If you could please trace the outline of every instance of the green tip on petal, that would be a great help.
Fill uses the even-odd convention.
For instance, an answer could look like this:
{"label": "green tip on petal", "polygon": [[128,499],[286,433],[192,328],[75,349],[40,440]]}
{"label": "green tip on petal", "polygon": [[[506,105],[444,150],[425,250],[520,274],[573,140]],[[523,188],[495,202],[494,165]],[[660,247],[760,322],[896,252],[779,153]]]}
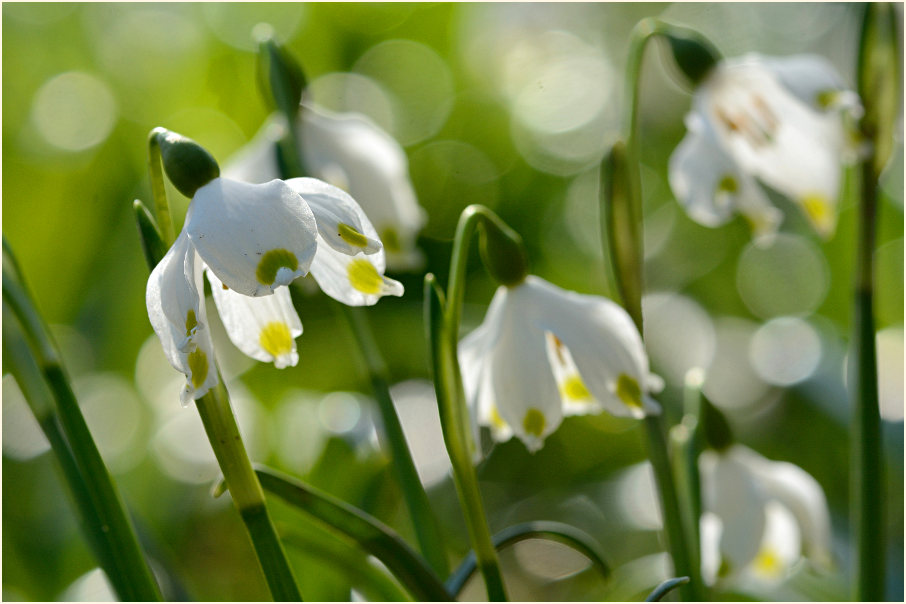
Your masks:
{"label": "green tip on petal", "polygon": [[546,424],[546,419],[543,413],[539,410],[535,408],[530,408],[526,413],[523,420],[523,428],[527,434],[540,438],[544,431]]}
{"label": "green tip on petal", "polygon": [[338,236],[344,241],[355,247],[364,248],[368,246],[368,238],[353,227],[344,223],[339,223],[338,228]]}
{"label": "green tip on petal", "polygon": [[162,163],[167,176],[180,193],[189,198],[193,197],[198,189],[220,176],[219,166],[211,154],[195,141],[179,134],[162,128],[155,128],[151,135],[155,139],[160,150]]}
{"label": "green tip on petal", "polygon": [[200,348],[195,348],[197,349],[188,355],[188,362],[191,373],[190,377],[193,388],[197,390],[203,385],[207,377],[208,369],[207,354]]}
{"label": "green tip on petal", "polygon": [[292,272],[295,272],[299,266],[297,257],[291,252],[281,248],[267,251],[260,259],[256,271],[256,277],[259,283],[266,285],[272,285],[276,280],[278,272],[282,267],[288,269]]}
{"label": "green tip on petal", "polygon": [[618,376],[616,383],[615,393],[620,400],[629,407],[643,409],[641,390],[637,380],[624,373]]}

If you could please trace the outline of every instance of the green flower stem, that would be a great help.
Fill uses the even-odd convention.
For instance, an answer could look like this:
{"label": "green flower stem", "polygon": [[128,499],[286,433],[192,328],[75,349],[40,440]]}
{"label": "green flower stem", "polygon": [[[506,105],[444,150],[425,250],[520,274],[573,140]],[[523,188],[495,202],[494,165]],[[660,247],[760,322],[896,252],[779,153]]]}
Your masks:
{"label": "green flower stem", "polygon": [[651,602],[655,602],[659,601],[671,591],[676,588],[689,583],[690,578],[685,576],[668,579],[659,584],[644,601]]}
{"label": "green flower stem", "polygon": [[460,300],[444,304],[442,294],[432,274],[425,276],[426,323],[433,376],[444,440],[452,465],[454,482],[460,501],[471,543],[491,601],[507,601],[506,592],[495,548],[490,533],[472,460],[471,431],[457,356],[457,343],[460,309],[450,307],[461,305],[465,261],[461,257],[468,251],[460,235],[474,231],[474,225],[468,227],[471,217],[464,212],[460,219],[454,250],[448,300]]}
{"label": "green flower stem", "polygon": [[648,444],[649,457],[653,467],[660,497],[662,514],[669,550],[673,561],[674,573],[679,576],[690,576],[690,582],[678,587],[684,601],[700,601],[699,577],[693,578],[693,556],[690,545],[690,539],[685,530],[685,525],[672,470],[663,418],[663,414],[650,414],[645,417],[644,422]]}
{"label": "green flower stem", "polygon": [[[28,341],[32,356],[52,396],[54,420],[50,419],[48,406],[43,406],[39,420],[43,428],[50,430],[49,441],[57,443],[56,453],[66,476],[73,486],[74,496],[79,506],[90,506],[93,511],[83,514],[89,526],[93,528],[91,541],[103,552],[99,557],[119,596],[124,600],[161,601],[160,590],[138,543],[134,528],[120,496],[92,438],[60,360],[60,356],[46,324],[38,312],[26,288],[15,258],[4,237],[3,299],[16,317]],[[69,455],[61,449],[64,437],[68,445]],[[26,389],[35,378],[22,380]]]}
{"label": "green flower stem", "polygon": [[860,127],[871,148],[861,165],[861,203],[859,207],[854,296],[854,326],[850,374],[851,394],[853,398],[853,421],[851,495],[851,523],[856,551],[856,564],[853,597],[859,601],[883,600],[886,569],[884,534],[885,523],[883,498],[884,475],[877,376],[876,341],[873,307],[875,275],[874,256],[878,207],[878,191],[880,174],[890,155],[898,103],[898,81],[902,73],[896,21],[891,4],[871,3],[865,5],[858,59],[858,89],[865,111]]}
{"label": "green flower stem", "polygon": [[218,376],[218,385],[196,401],[196,405],[228,488],[247,529],[269,588],[275,601],[301,601],[301,597],[286,556],[266,507],[263,491],[253,469],[242,440],[222,377]]}
{"label": "green flower stem", "polygon": [[337,304],[349,324],[365,360],[373,390],[378,403],[383,429],[378,431],[382,447],[390,452],[394,470],[410,512],[420,550],[431,566],[443,578],[449,573],[449,565],[443,545],[443,540],[440,528],[430,506],[427,494],[421,482],[389,391],[386,365],[380,353],[364,309]]}
{"label": "green flower stem", "polygon": [[164,243],[168,246],[172,244],[175,239],[175,233],[172,221],[166,192],[160,145],[158,139],[158,135],[166,130],[159,128],[155,128],[150,133],[148,139],[148,165],[151,187],[158,227]]}

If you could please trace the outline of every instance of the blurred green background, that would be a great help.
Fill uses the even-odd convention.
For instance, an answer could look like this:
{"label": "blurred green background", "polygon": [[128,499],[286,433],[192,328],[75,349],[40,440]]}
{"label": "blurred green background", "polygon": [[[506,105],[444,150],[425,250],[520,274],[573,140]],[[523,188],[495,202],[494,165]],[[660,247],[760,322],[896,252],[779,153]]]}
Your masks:
{"label": "blurred green background", "polygon": [[[160,125],[198,140],[223,162],[253,136],[268,114],[256,82],[253,26],[267,21],[305,68],[316,103],[333,110],[364,112],[405,145],[415,189],[430,218],[419,242],[427,257],[424,271],[395,275],[408,289],[402,299],[385,299],[369,311],[395,382],[399,409],[451,549],[462,557],[469,545],[441,447],[426,359],[421,304],[422,274],[430,270],[446,283],[453,230],[460,211],[470,203],[486,204],[523,235],[534,272],[564,288],[610,296],[599,236],[598,163],[620,129],[622,78],[630,30],[638,19],[652,15],[702,30],[725,55],[815,53],[826,56],[852,86],[861,6],[843,4],[153,4],[3,3],[3,231],[18,257],[42,313],[52,325],[87,418],[172,599],[261,600],[268,595],[239,520],[227,497],[212,499],[208,491],[218,472],[195,410],[178,405],[179,375],[167,365],[148,321],[143,298],[147,275],[131,210],[132,199],[150,200],[145,136]],[[668,381],[662,402],[676,418],[683,374],[692,366],[710,367],[705,392],[728,413],[738,439],[768,457],[795,462],[819,479],[832,507],[835,555],[842,573],[813,583],[767,589],[757,597],[845,599],[848,570],[848,405],[843,375],[850,328],[855,204],[851,186],[841,204],[838,231],[829,241],[818,240],[795,210],[787,213],[781,238],[769,249],[754,248],[743,220],[711,230],[691,222],[672,197],[666,179],[667,159],[682,136],[690,98],[660,48],[648,52],[642,80],[641,122],[646,237],[646,339],[655,370]],[[526,542],[501,556],[514,599],[637,599],[663,571],[651,490],[627,488],[626,476],[642,471],[644,437],[636,424],[603,416],[567,419],[536,455],[515,440],[497,447],[478,468],[493,531],[524,520],[553,519],[574,524],[597,537],[620,575],[605,584],[584,560],[555,545]],[[316,288],[296,299],[304,326],[298,366],[280,371],[241,357],[215,325],[215,338],[252,456],[344,498],[412,537],[400,495],[374,437],[375,410],[353,339]],[[78,527],[54,461],[9,376],[3,378],[3,600],[104,599],[106,592]],[[889,599],[903,597],[903,133],[897,132],[897,152],[885,174],[879,217],[877,317],[888,490]],[[294,511],[274,501],[277,522],[292,534],[289,549],[306,600],[347,599],[357,579],[332,562],[325,549],[336,541]],[[472,252],[463,328],[478,324],[494,289]],[[187,201],[170,188],[175,218],[180,223]]]}

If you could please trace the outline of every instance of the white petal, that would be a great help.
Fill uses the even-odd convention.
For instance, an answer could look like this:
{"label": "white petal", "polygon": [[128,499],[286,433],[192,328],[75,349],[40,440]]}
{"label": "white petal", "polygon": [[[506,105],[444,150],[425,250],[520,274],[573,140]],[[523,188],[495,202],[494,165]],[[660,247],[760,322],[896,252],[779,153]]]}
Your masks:
{"label": "white petal", "polygon": [[262,127],[252,140],[228,160],[221,171],[222,176],[229,179],[243,182],[259,184],[280,178],[277,151],[277,143],[286,131],[284,120],[271,118]]}
{"label": "white petal", "polygon": [[183,403],[199,398],[217,383],[217,373],[214,364],[214,356],[202,296],[203,290],[200,277],[201,265],[184,229],[160,263],[154,268],[148,281],[146,292],[146,303],[150,321],[161,343],[168,360],[173,367],[187,376],[187,384],[181,396]]}
{"label": "white petal", "polygon": [[499,337],[489,354],[487,370],[489,374],[499,415],[525,444],[530,451],[538,450],[542,446],[544,438],[558,427],[562,419],[561,399],[547,356],[544,330],[539,328],[537,309],[531,292],[525,283],[505,290],[501,313]]}
{"label": "white petal", "polygon": [[346,189],[361,206],[374,225],[385,248],[392,259],[410,259],[417,255],[415,248],[415,237],[426,221],[426,214],[418,204],[408,173],[408,162],[405,152],[395,140],[366,117],[359,114],[332,114],[314,107],[304,106],[301,113],[300,129],[304,162],[311,175]]}
{"label": "white petal", "polygon": [[737,571],[747,566],[758,555],[765,527],[765,495],[757,485],[744,462],[740,461],[733,455],[736,445],[725,452],[704,451],[699,459],[703,490],[703,498],[706,509],[712,511],[721,519],[723,527],[720,542],[720,550],[731,565],[731,569]]}
{"label": "white petal", "polygon": [[763,457],[750,449],[740,447],[739,456],[745,458],[752,473],[760,482],[767,495],[775,499],[791,511],[799,525],[807,554],[818,562],[827,565],[831,559],[831,529],[830,516],[826,497],[819,483],[806,471],[792,463],[771,461]]}
{"label": "white petal", "polygon": [[307,273],[317,247],[317,229],[313,214],[302,198],[282,181],[274,180],[262,185],[254,185],[221,178],[217,178],[198,190],[192,201],[192,215],[187,221],[189,237],[208,267],[231,289],[239,293],[251,296],[270,295],[279,285],[287,285],[294,279]]}
{"label": "white petal", "polygon": [[293,306],[288,287],[278,287],[271,296],[257,297],[246,296],[224,288],[222,282],[208,269],[207,276],[210,282],[215,303],[225,328],[231,340],[242,352],[251,357],[264,362],[273,362],[278,369],[296,365],[299,357],[296,348],[295,338],[302,334],[301,322]]}
{"label": "white petal", "polygon": [[593,396],[607,410],[614,415],[640,417],[644,415],[641,398],[650,384],[647,358],[638,331],[628,314],[618,305],[608,299],[563,290],[537,277],[531,276],[526,279],[524,286],[531,296],[532,303],[537,309],[539,327],[556,335],[569,350],[584,383]]}
{"label": "white petal", "polygon": [[786,577],[788,571],[800,557],[801,546],[799,529],[795,518],[787,508],[775,501],[767,501],[765,509],[765,528],[762,541],[757,555],[746,571],[757,579],[770,584],[777,583]]}
{"label": "white petal", "polygon": [[772,206],[753,178],[740,170],[728,153],[721,148],[710,130],[702,125],[700,114],[691,114],[687,120],[688,132],[670,158],[668,172],[670,185],[678,200],[692,219],[705,226],[714,227],[724,224],[737,212],[746,216],[757,234],[767,234],[775,231],[780,221],[780,211]]}
{"label": "white petal", "polygon": [[784,57],[776,57],[760,56],[760,61],[766,68],[776,75],[784,87],[804,103],[816,110],[844,107],[858,114],[861,110],[858,96],[848,90],[841,77],[832,63],[820,55],[801,54]]}
{"label": "white petal", "polygon": [[332,185],[314,178],[295,178],[284,182],[303,197],[313,212],[321,238],[335,250],[348,255],[354,255],[358,253],[372,254],[381,250],[382,246],[368,218],[357,202],[346,192]]}
{"label": "white petal", "polygon": [[321,240],[311,267],[311,273],[324,293],[345,304],[352,306],[363,306],[374,305],[382,296],[390,295],[399,297],[403,295],[404,289],[402,284],[384,275],[384,256],[382,251],[368,255],[360,254],[353,257],[340,252],[327,245]]}

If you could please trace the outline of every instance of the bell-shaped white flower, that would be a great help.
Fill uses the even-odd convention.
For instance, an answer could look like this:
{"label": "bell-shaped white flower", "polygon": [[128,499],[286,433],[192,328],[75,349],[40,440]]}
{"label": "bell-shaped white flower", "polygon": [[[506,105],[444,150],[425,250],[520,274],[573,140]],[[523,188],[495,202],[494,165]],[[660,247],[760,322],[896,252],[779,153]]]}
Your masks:
{"label": "bell-shaped white flower", "polygon": [[713,580],[717,578],[746,576],[769,582],[776,582],[783,578],[792,565],[804,555],[822,566],[829,566],[831,559],[831,534],[829,513],[825,496],[820,486],[812,476],[794,464],[770,461],[749,448],[735,444],[722,451],[704,451],[699,460],[703,489],[703,501],[707,513],[702,522],[703,573]]}
{"label": "bell-shaped white flower", "polygon": [[255,185],[223,178],[216,178],[197,190],[191,202],[192,212],[186,221],[186,230],[193,245],[205,263],[225,285],[236,292],[249,296],[269,295],[279,286],[289,284],[296,278],[307,274],[317,247],[317,225],[312,211],[302,197],[282,181],[273,180],[265,184]]}
{"label": "bell-shaped white flower", "polygon": [[[426,214],[418,204],[408,171],[408,160],[404,151],[394,139],[362,114],[335,114],[307,105],[300,110],[299,135],[302,147],[299,152],[310,175],[345,190],[358,202],[375,227],[386,251],[387,259],[391,266],[405,269],[419,266],[423,261],[422,255],[415,245],[416,236],[426,221]],[[237,180],[258,183],[279,177],[276,142],[285,134],[285,126],[276,118],[267,122],[250,144],[241,150],[225,167],[224,174]]]}
{"label": "bell-shaped white flower", "polygon": [[288,287],[278,287],[271,296],[255,297],[245,296],[225,287],[212,271],[207,270],[206,274],[210,283],[215,304],[229,338],[243,353],[257,360],[265,362],[273,362],[278,369],[297,365],[299,357],[296,348],[295,338],[302,334],[302,324],[293,306]]}
{"label": "bell-shaped white flower", "polygon": [[311,274],[325,293],[337,300],[351,306],[373,305],[384,295],[402,296],[404,292],[402,284],[385,276],[385,254],[375,230],[365,213],[352,197],[340,189],[314,178],[296,178],[286,181],[289,186],[303,197],[312,209],[318,224],[319,245],[311,267]]}
{"label": "bell-shaped white flower", "polygon": [[542,447],[544,438],[556,429],[565,415],[595,413],[605,410],[615,415],[640,418],[657,407],[645,395],[661,386],[660,379],[650,373],[641,338],[629,315],[618,305],[604,298],[565,291],[537,277],[530,276],[518,285],[498,288],[482,324],[460,342],[459,355],[467,401],[477,422],[490,428],[495,440],[504,441],[516,434],[532,452]]}
{"label": "bell-shaped white flower", "polygon": [[213,345],[208,327],[203,296],[203,286],[201,278],[202,264],[191,244],[187,232],[183,230],[170,250],[152,272],[146,288],[146,303],[150,321],[161,342],[165,354],[173,367],[186,375],[187,382],[180,396],[183,405],[202,396],[217,383],[217,373],[214,364]]}
{"label": "bell-shaped white flower", "polygon": [[827,238],[834,232],[841,185],[841,165],[855,158],[853,137],[847,133],[847,117],[857,117],[862,109],[855,94],[847,90],[829,62],[815,55],[774,58],[752,54],[722,61],[705,77],[694,94],[693,108],[686,120],[688,132],[669,160],[669,180],[675,195],[693,219],[707,226],[716,226],[727,222],[736,212],[748,219],[756,236],[775,233],[782,215],[771,203],[759,182],[787,196],[800,208],[819,234]]}

